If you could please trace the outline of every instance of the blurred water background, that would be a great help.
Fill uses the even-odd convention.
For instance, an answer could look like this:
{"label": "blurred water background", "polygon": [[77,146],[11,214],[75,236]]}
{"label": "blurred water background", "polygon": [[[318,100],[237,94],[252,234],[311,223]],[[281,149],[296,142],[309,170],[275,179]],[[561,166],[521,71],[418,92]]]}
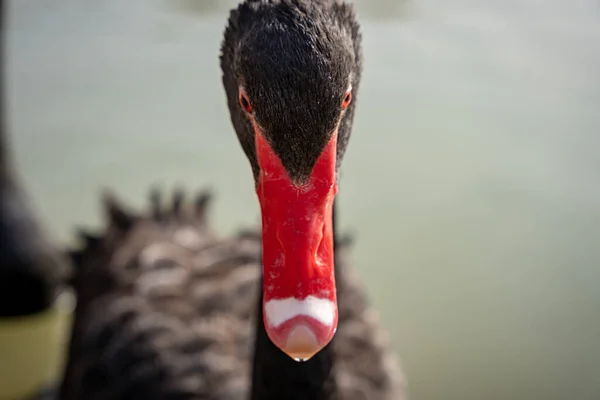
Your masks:
{"label": "blurred water background", "polygon": [[[364,36],[365,67],[353,137],[345,159],[339,195],[342,228],[358,233],[353,258],[403,362],[413,400],[459,399],[474,400],[591,400],[600,395],[600,72],[600,3],[595,0],[394,0],[356,0]],[[110,187],[135,207],[144,204],[149,186],[157,183],[168,189],[180,183],[191,190],[210,185],[218,192],[213,221],[224,234],[260,221],[250,171],[229,121],[217,58],[224,25],[232,0],[15,0],[9,2],[7,55],[10,120],[16,160],[25,185],[47,225],[63,245],[71,242],[75,223],[101,227],[98,198],[101,187]]]}

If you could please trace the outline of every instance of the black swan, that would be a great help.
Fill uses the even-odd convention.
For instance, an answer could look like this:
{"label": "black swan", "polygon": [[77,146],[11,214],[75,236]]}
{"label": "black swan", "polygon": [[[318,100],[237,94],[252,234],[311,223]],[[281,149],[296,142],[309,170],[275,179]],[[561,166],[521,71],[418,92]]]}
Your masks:
{"label": "black swan", "polygon": [[[64,283],[69,273],[68,261],[55,245],[43,227],[20,181],[11,156],[4,89],[0,95],[0,283],[0,398],[19,399],[50,395],[50,388],[57,374],[51,371],[60,369],[61,336],[68,328],[69,305],[62,300],[68,300],[69,292],[64,290]],[[4,40],[5,22],[2,18],[1,35]],[[4,17],[4,2],[0,1],[0,14]]]}
{"label": "black swan", "polygon": [[57,377],[51,370],[59,367],[61,338],[67,329],[69,309],[69,292],[64,290],[64,282],[69,272],[67,260],[54,245],[38,219],[34,209],[15,172],[9,156],[9,144],[6,137],[4,120],[0,129],[0,355],[0,399],[29,397],[49,394],[53,383],[52,376]]}
{"label": "black swan", "polygon": [[109,194],[104,198],[109,227],[100,235],[83,232],[84,248],[72,254],[77,270],[73,281],[78,297],[68,363],[61,390],[61,399],[327,399],[404,399],[404,383],[398,363],[357,279],[346,258],[346,241],[335,237],[333,201],[336,193],[337,173],[350,136],[361,70],[361,49],[359,27],[350,5],[337,1],[274,0],[246,1],[231,12],[222,47],[221,64],[231,119],[252,170],[262,214],[262,232],[246,231],[225,240],[214,235],[206,222],[209,193],[203,191],[189,208],[181,192],[176,192],[169,207],[164,208],[159,192],[153,192],[150,211],[144,214],[132,213]]}

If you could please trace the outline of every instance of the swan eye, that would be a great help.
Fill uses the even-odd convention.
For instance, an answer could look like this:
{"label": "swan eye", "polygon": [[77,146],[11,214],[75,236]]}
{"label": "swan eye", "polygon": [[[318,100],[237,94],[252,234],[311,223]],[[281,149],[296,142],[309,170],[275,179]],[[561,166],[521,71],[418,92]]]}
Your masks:
{"label": "swan eye", "polygon": [[248,97],[243,88],[240,88],[239,97],[239,101],[242,108],[245,112],[249,114],[252,113],[252,106],[248,98]]}
{"label": "swan eye", "polygon": [[345,95],[341,105],[343,109],[346,109],[348,107],[352,100],[352,93],[351,91],[347,91]]}

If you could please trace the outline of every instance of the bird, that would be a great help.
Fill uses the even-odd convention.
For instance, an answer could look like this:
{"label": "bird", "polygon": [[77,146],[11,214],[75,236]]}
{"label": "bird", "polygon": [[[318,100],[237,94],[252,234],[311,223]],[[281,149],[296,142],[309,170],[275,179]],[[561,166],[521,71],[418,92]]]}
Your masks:
{"label": "bird", "polygon": [[98,233],[80,228],[81,247],[70,252],[75,268],[72,283],[78,298],[66,370],[59,394],[62,400],[89,399],[283,399],[400,400],[406,397],[406,386],[400,363],[349,259],[350,238],[337,233],[335,203],[339,171],[350,138],[362,68],[361,32],[352,5],[335,0],[246,0],[230,12],[221,46],[220,67],[231,121],[244,154],[248,158],[262,217],[260,229],[247,228],[230,237],[220,237],[210,225],[208,212],[213,192],[203,189],[192,203],[187,201],[185,191],[177,189],[166,206],[164,191],[152,189],[149,209],[135,212],[108,190],[103,197],[106,227]]}
{"label": "bird", "polygon": [[[68,318],[69,294],[66,283],[70,270],[69,261],[44,225],[21,180],[12,156],[12,148],[9,138],[9,127],[5,104],[4,91],[1,92],[0,109],[0,352],[3,358],[0,364],[0,398],[46,398],[54,393],[52,377],[59,374],[52,371],[60,364],[60,339],[67,328],[61,329]],[[0,27],[1,35],[5,34],[4,20]],[[0,2],[0,9],[4,12],[4,2]]]}
{"label": "bird", "polygon": [[[54,373],[50,370],[60,362],[60,344],[55,341],[65,333],[61,328],[63,320],[68,320],[70,294],[66,286],[66,280],[70,271],[68,259],[54,241],[51,234],[46,230],[19,177],[11,157],[5,123],[4,113],[2,112],[0,131],[0,350],[4,358],[0,370],[0,398],[18,396],[37,398],[44,393],[52,393],[52,383],[46,378]],[[40,353],[34,355],[25,347],[29,345]],[[37,366],[27,366],[31,362],[35,362]]]}

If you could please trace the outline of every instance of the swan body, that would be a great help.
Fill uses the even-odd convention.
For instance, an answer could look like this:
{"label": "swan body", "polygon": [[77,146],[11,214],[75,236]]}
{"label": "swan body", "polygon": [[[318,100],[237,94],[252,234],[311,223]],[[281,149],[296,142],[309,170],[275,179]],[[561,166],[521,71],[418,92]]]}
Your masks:
{"label": "swan body", "polygon": [[[87,399],[247,399],[252,385],[255,333],[258,316],[261,267],[260,230],[244,230],[233,236],[221,238],[208,225],[209,192],[201,192],[193,204],[186,204],[181,193],[175,194],[170,206],[161,206],[155,193],[148,211],[137,213],[127,211],[111,195],[104,200],[108,226],[99,234],[80,231],[83,246],[72,254],[77,268],[73,282],[78,300],[66,372],[60,398],[64,400]],[[374,312],[369,306],[363,289],[348,260],[349,240],[340,240],[336,263],[344,274],[338,278],[340,324],[330,349],[334,359],[330,378],[335,398],[353,400],[403,399],[404,384],[399,365]],[[303,399],[303,388],[299,387],[292,398]],[[299,363],[289,359],[293,366],[306,367],[311,362]]]}

